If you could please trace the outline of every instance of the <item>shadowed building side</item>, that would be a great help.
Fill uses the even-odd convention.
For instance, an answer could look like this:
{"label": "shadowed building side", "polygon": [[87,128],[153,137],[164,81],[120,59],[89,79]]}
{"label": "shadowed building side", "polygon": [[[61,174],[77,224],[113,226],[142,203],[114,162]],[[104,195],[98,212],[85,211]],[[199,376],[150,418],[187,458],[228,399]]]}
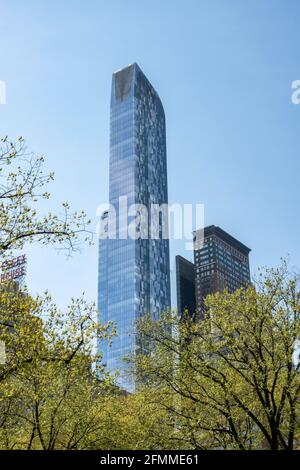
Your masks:
{"label": "shadowed building side", "polygon": [[181,256],[177,255],[175,259],[176,261],[176,280],[177,302],[177,313],[181,316],[186,312],[189,316],[193,316],[196,312],[195,284],[195,268],[193,263]]}

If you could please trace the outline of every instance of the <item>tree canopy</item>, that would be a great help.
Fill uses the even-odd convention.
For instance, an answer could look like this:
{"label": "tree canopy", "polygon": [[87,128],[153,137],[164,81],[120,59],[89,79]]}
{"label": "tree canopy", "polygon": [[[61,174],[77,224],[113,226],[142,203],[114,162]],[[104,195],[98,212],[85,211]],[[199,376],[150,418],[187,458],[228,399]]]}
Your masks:
{"label": "tree canopy", "polygon": [[2,259],[10,250],[22,249],[26,242],[36,242],[46,245],[52,245],[59,249],[65,249],[71,252],[76,250],[84,242],[91,242],[92,238],[87,229],[90,222],[83,210],[71,213],[68,202],[63,202],[61,210],[57,215],[51,212],[42,214],[38,203],[42,200],[47,200],[51,197],[47,187],[54,178],[54,172],[46,173],[44,167],[44,157],[28,151],[24,140],[21,136],[15,140],[11,140],[6,136],[0,139],[0,255]]}
{"label": "tree canopy", "polygon": [[227,291],[206,297],[204,319],[196,322],[187,316],[180,318],[173,314],[165,314],[158,323],[144,317],[139,326],[141,336],[152,352],[136,358],[135,365],[141,381],[148,381],[148,386],[165,390],[165,408],[172,413],[177,424],[176,434],[183,444],[200,449],[258,449],[262,448],[291,450],[299,445],[300,417],[300,384],[299,363],[295,358],[295,350],[300,334],[300,296],[298,278],[288,273],[287,267],[284,263],[280,268],[264,271],[255,285],[240,289],[231,295]]}

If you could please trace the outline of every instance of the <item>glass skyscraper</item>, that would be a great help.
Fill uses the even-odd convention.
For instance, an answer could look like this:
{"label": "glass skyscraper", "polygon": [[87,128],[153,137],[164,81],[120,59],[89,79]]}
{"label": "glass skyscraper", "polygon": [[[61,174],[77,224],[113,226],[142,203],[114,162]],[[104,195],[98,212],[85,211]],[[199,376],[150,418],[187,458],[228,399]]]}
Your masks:
{"label": "glass skyscraper", "polygon": [[[110,159],[109,182],[109,204],[116,210],[117,238],[99,238],[99,261],[98,304],[101,321],[106,322],[110,320],[116,324],[117,334],[111,345],[99,345],[104,355],[104,361],[112,372],[120,371],[119,385],[131,392],[135,387],[135,379],[129,380],[126,376],[126,367],[123,358],[132,353],[137,354],[142,346],[134,332],[136,320],[144,314],[149,314],[156,318],[170,306],[169,240],[162,236],[163,228],[162,217],[158,219],[158,238],[144,237],[131,238],[121,229],[122,221],[118,198],[126,196],[128,208],[133,204],[142,205],[148,209],[147,226],[151,227],[151,204],[168,204],[165,117],[163,107],[158,95],[137,64],[135,63],[114,73],[112,79],[110,118]],[[105,212],[101,218],[107,224],[111,214]]]}

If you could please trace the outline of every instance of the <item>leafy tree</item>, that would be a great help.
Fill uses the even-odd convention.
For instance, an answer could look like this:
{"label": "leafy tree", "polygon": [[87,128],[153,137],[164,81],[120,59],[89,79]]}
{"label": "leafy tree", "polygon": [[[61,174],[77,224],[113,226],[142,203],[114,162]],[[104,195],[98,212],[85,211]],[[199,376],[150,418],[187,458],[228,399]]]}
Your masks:
{"label": "leafy tree", "polygon": [[[96,314],[94,307],[86,303],[84,299],[73,300],[66,314],[59,311],[47,293],[44,297],[32,298],[24,289],[13,283],[2,283],[0,289],[0,340],[6,349],[6,363],[0,365],[0,447],[5,448],[76,448],[92,427],[93,417],[89,412],[92,398],[106,389],[109,378],[98,356],[92,353],[95,339],[110,338],[110,325],[102,326],[92,321]],[[40,201],[49,199],[48,184],[54,177],[53,173],[47,174],[43,170],[44,158],[28,152],[23,137],[13,142],[5,137],[0,140],[0,254],[2,262],[12,254],[14,250],[23,248],[26,242],[34,242],[74,251],[85,241],[91,241],[91,237],[86,228],[89,222],[83,211],[71,214],[67,203],[63,203],[63,212],[61,216],[50,213],[40,216]]]}
{"label": "leafy tree", "polygon": [[163,407],[173,414],[176,424],[174,435],[183,445],[198,449],[257,449],[264,448],[289,450],[299,446],[300,418],[300,384],[299,363],[293,361],[295,346],[300,336],[300,295],[297,277],[288,273],[285,263],[279,268],[262,272],[255,286],[232,293],[225,292],[206,297],[206,312],[203,320],[195,322],[187,317],[179,319],[173,314],[165,314],[160,321],[155,322],[148,318],[141,321],[138,330],[153,353],[136,357],[135,366],[141,380],[148,380],[148,386],[154,389],[164,389],[166,393]]}
{"label": "leafy tree", "polygon": [[93,346],[96,339],[110,339],[110,325],[101,326],[93,321],[95,311],[93,306],[86,303],[84,299],[73,300],[67,312],[60,312],[49,296],[34,299],[20,291],[15,292],[9,289],[2,288],[0,292],[1,317],[0,326],[0,339],[6,344],[6,362],[0,366],[0,447],[8,449],[18,448],[51,450],[56,448],[71,449],[80,447],[81,443],[94,429],[97,424],[93,404],[109,390],[110,378],[101,362],[101,357],[93,353]]}
{"label": "leafy tree", "polygon": [[10,251],[14,249],[22,249],[26,242],[37,242],[48,245],[53,245],[61,249],[66,249],[70,252],[76,250],[84,240],[91,242],[91,234],[87,232],[87,226],[90,222],[83,211],[71,213],[68,202],[63,202],[61,215],[50,213],[41,216],[38,201],[50,199],[50,194],[47,190],[47,185],[55,178],[53,173],[45,174],[43,167],[45,158],[28,152],[23,137],[10,141],[7,136],[0,139],[0,254],[1,258]]}
{"label": "leafy tree", "polygon": [[7,360],[0,368],[0,449],[40,449],[44,450],[63,449],[154,449],[175,448],[177,441],[172,440],[173,420],[162,407],[156,407],[160,395],[163,400],[163,391],[142,390],[134,394],[128,394],[114,386],[113,382],[101,361],[101,356],[93,353],[93,346],[96,338],[110,340],[114,332],[111,324],[103,326],[93,322],[94,308],[82,299],[74,300],[65,314],[59,311],[49,296],[34,299],[23,292],[4,289],[0,290],[0,305],[4,307],[0,328],[0,339],[6,343]]}
{"label": "leafy tree", "polygon": [[121,450],[154,449],[175,449],[177,444],[172,438],[174,424],[167,411],[157,404],[160,399],[161,392],[144,389],[138,391],[133,394],[117,393],[109,394],[99,403],[94,404],[98,418],[99,427],[94,434],[94,441],[87,442],[86,448],[99,449]]}

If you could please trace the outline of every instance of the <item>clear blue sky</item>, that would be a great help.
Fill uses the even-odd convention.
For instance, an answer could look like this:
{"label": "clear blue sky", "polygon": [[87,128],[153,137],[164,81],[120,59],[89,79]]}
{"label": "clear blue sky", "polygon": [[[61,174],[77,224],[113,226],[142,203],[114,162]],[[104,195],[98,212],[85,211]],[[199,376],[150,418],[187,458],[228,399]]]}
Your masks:
{"label": "clear blue sky", "polygon": [[[109,112],[111,75],[113,71],[136,61],[160,94],[166,113],[170,202],[205,203],[206,223],[219,225],[252,248],[251,265],[253,274],[260,265],[274,265],[289,254],[292,266],[300,266],[299,241],[300,107],[291,103],[291,82],[300,78],[299,26],[300,1],[266,0],[109,0],[0,0],[0,80],[5,80],[7,87],[7,104],[0,107],[0,134],[23,135],[32,150],[46,154],[48,168],[56,171],[56,180],[52,188],[53,198],[48,208],[55,210],[60,200],[69,200],[74,208],[84,208],[95,222],[96,205],[108,199]],[[97,245],[68,260],[49,249],[34,248],[29,250],[28,283],[32,292],[41,292],[48,287],[62,306],[73,296],[84,290],[93,301],[96,297],[97,275]],[[177,252],[185,256],[183,242],[172,243],[172,259]]]}

